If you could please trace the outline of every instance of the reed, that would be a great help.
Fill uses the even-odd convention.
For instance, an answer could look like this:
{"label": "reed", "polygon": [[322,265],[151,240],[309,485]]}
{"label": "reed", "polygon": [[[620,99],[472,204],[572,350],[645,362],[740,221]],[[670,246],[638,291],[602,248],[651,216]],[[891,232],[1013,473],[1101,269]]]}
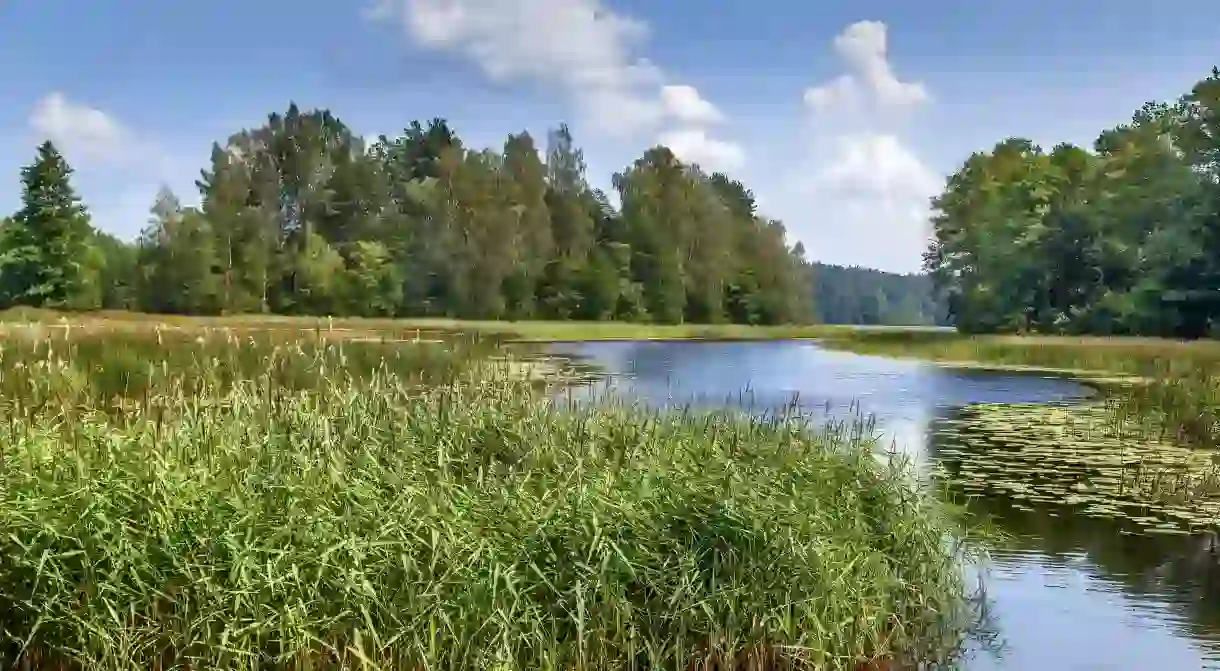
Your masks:
{"label": "reed", "polygon": [[533,383],[503,376],[504,366],[481,366],[456,348],[304,340],[252,342],[218,333],[175,340],[121,340],[112,333],[104,341],[6,336],[0,367],[0,660],[27,669],[633,669],[848,669],[940,659],[952,654],[961,638],[966,608],[958,553],[945,540],[952,528],[941,507],[912,489],[905,471],[879,463],[862,431],[813,431],[790,418],[752,419],[736,415],[658,414],[622,405],[568,407],[539,396]]}

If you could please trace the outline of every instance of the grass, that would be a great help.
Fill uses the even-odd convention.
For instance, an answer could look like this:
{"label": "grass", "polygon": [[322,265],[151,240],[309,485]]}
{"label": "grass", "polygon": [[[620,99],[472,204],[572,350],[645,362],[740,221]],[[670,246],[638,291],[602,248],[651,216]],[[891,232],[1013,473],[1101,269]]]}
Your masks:
{"label": "grass", "polygon": [[325,331],[347,337],[393,337],[405,339],[442,337],[459,333],[474,334],[499,339],[529,342],[666,339],[772,340],[781,339],[818,338],[858,330],[873,332],[939,330],[919,327],[860,327],[825,325],[799,325],[755,326],[735,324],[685,324],[679,325],[615,322],[554,321],[477,321],[434,318],[420,319],[382,319],[249,315],[214,317],[175,316],[111,311],[77,314],[19,308],[0,313],[0,323],[20,324],[39,323],[50,326],[69,322],[79,329],[99,329],[111,331],[143,331],[157,327],[190,331],[205,328],[216,329],[297,332]]}
{"label": "grass", "polygon": [[485,367],[478,339],[406,342],[312,331],[243,333],[237,325],[209,323],[182,330],[88,324],[77,330],[8,325],[0,361],[0,660],[27,669],[546,669],[857,668],[951,656],[960,638],[965,606],[957,551],[944,541],[951,525],[936,503],[912,490],[903,470],[879,464],[859,431],[813,432],[784,418],[766,421],[731,415],[654,414],[627,406],[568,408],[545,400],[529,382],[502,377],[504,366]]}
{"label": "grass", "polygon": [[964,336],[948,330],[916,329],[893,329],[889,330],[843,330],[827,336],[825,341],[828,345],[862,353],[906,356],[946,362],[974,362],[1003,366],[1021,366],[1060,370],[1138,376],[1155,375],[1165,369],[1167,363],[1172,363],[1175,369],[1204,369],[1220,365],[1220,341],[1183,341],[1153,338],[1030,336]]}
{"label": "grass", "polygon": [[1023,336],[963,336],[952,332],[927,330],[842,331],[824,338],[825,345],[860,353],[910,357],[959,364],[978,364],[1003,368],[1026,368],[1062,373],[1096,385],[1112,397],[1113,421],[1130,429],[1137,426],[1147,438],[1172,440],[1207,447],[1220,447],[1220,340],[1184,341],[1151,338]]}

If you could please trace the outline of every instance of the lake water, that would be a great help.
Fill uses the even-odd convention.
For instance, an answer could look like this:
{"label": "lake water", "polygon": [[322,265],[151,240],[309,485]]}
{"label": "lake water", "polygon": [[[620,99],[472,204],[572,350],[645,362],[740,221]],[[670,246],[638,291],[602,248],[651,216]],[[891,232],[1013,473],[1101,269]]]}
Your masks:
{"label": "lake water", "polygon": [[[976,500],[971,506],[986,514],[1013,539],[994,549],[982,572],[994,639],[975,644],[963,668],[1025,671],[1117,669],[1148,670],[1220,669],[1220,564],[1207,551],[1207,541],[1196,537],[1131,535],[1114,522],[1076,515],[1067,508],[1030,510],[995,496]],[[814,417],[849,419],[858,412],[874,416],[886,442],[910,455],[924,471],[937,460],[937,426],[967,404],[1068,402],[1092,395],[1090,389],[1066,380],[1037,376],[953,370],[924,363],[828,351],[811,342],[788,341],[759,343],[625,342],[554,345],[558,352],[581,357],[612,374],[608,390],[653,406],[744,407],[755,412],[775,411],[794,403]]]}

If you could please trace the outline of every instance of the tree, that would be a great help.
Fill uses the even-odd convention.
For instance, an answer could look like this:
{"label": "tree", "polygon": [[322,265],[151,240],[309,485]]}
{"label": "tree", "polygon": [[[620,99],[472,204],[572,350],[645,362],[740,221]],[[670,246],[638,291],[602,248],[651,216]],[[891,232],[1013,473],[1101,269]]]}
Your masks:
{"label": "tree", "polygon": [[818,321],[830,324],[881,325],[942,325],[948,320],[944,306],[935,299],[930,278],[920,274],[895,274],[868,268],[848,267],[812,262],[809,269],[815,288]]}
{"label": "tree", "polygon": [[346,284],[346,312],[365,317],[382,317],[394,315],[402,299],[403,282],[389,250],[383,243],[369,240],[358,240],[350,247],[347,255]]}
{"label": "tree", "polygon": [[51,142],[40,144],[35,162],[21,170],[22,190],[22,207],[4,226],[0,254],[0,286],[5,304],[57,308],[86,308],[95,306],[85,304],[87,242],[91,232],[88,215],[70,183],[71,168]]}
{"label": "tree", "polygon": [[646,309],[653,319],[662,323],[680,323],[685,313],[686,293],[685,272],[687,232],[691,224],[686,201],[689,179],[685,168],[668,148],[656,147],[649,150],[626,171],[616,176],[615,182],[622,204],[622,213],[633,253],[632,276],[642,284]]}
{"label": "tree", "polygon": [[519,235],[517,260],[514,269],[505,280],[504,291],[509,315],[516,318],[529,318],[537,312],[536,298],[543,281],[548,260],[554,256],[555,242],[552,226],[552,217],[548,204],[547,168],[540,159],[532,137],[527,132],[516,135],[510,135],[504,144],[503,165],[510,211],[516,219],[516,229]]}
{"label": "tree", "polygon": [[137,258],[141,270],[139,295],[141,306],[150,312],[185,314],[214,314],[221,311],[224,299],[222,266],[216,254],[216,235],[208,219],[198,209],[182,207],[176,196],[164,186],[159,192],[152,208],[149,226],[143,231],[137,244]]}
{"label": "tree", "polygon": [[1047,154],[1027,140],[1012,139],[999,143],[989,152],[975,154],[948,180],[944,192],[933,200],[934,236],[924,261],[939,293],[947,299],[957,328],[966,331],[1023,331],[1168,335],[1194,338],[1220,331],[1220,169],[1220,71],[1216,70],[1175,103],[1147,103],[1133,115],[1131,122],[1100,133],[1092,151],[1061,144]]}
{"label": "tree", "polygon": [[[200,206],[186,208],[167,190],[158,195],[149,224],[133,246],[91,231],[84,221],[69,307],[119,307],[188,314],[239,313],[348,314],[371,316],[441,316],[494,319],[557,318],[770,323],[810,320],[814,282],[800,246],[789,248],[784,224],[759,215],[751,192],[739,182],[683,163],[666,147],[653,147],[613,179],[621,207],[587,182],[584,156],[563,124],[549,134],[543,157],[528,132],[508,135],[501,148],[467,148],[446,121],[411,122],[397,138],[381,136],[369,147],[328,110],[304,110],[292,104],[256,128],[242,129],[215,145],[198,182]],[[45,268],[64,266],[66,255],[49,259],[22,217],[2,226],[4,286],[27,303],[65,283]]]}

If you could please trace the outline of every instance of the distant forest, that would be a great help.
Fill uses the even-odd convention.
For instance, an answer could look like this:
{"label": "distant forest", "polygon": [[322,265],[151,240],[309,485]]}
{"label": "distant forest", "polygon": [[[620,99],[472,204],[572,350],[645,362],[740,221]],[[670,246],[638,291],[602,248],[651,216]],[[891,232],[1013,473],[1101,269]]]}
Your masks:
{"label": "distant forest", "polygon": [[830,324],[875,325],[946,325],[948,314],[944,305],[936,301],[930,277],[922,274],[896,274],[868,268],[842,266],[812,262],[810,270],[813,277],[816,315],[819,322]]}

